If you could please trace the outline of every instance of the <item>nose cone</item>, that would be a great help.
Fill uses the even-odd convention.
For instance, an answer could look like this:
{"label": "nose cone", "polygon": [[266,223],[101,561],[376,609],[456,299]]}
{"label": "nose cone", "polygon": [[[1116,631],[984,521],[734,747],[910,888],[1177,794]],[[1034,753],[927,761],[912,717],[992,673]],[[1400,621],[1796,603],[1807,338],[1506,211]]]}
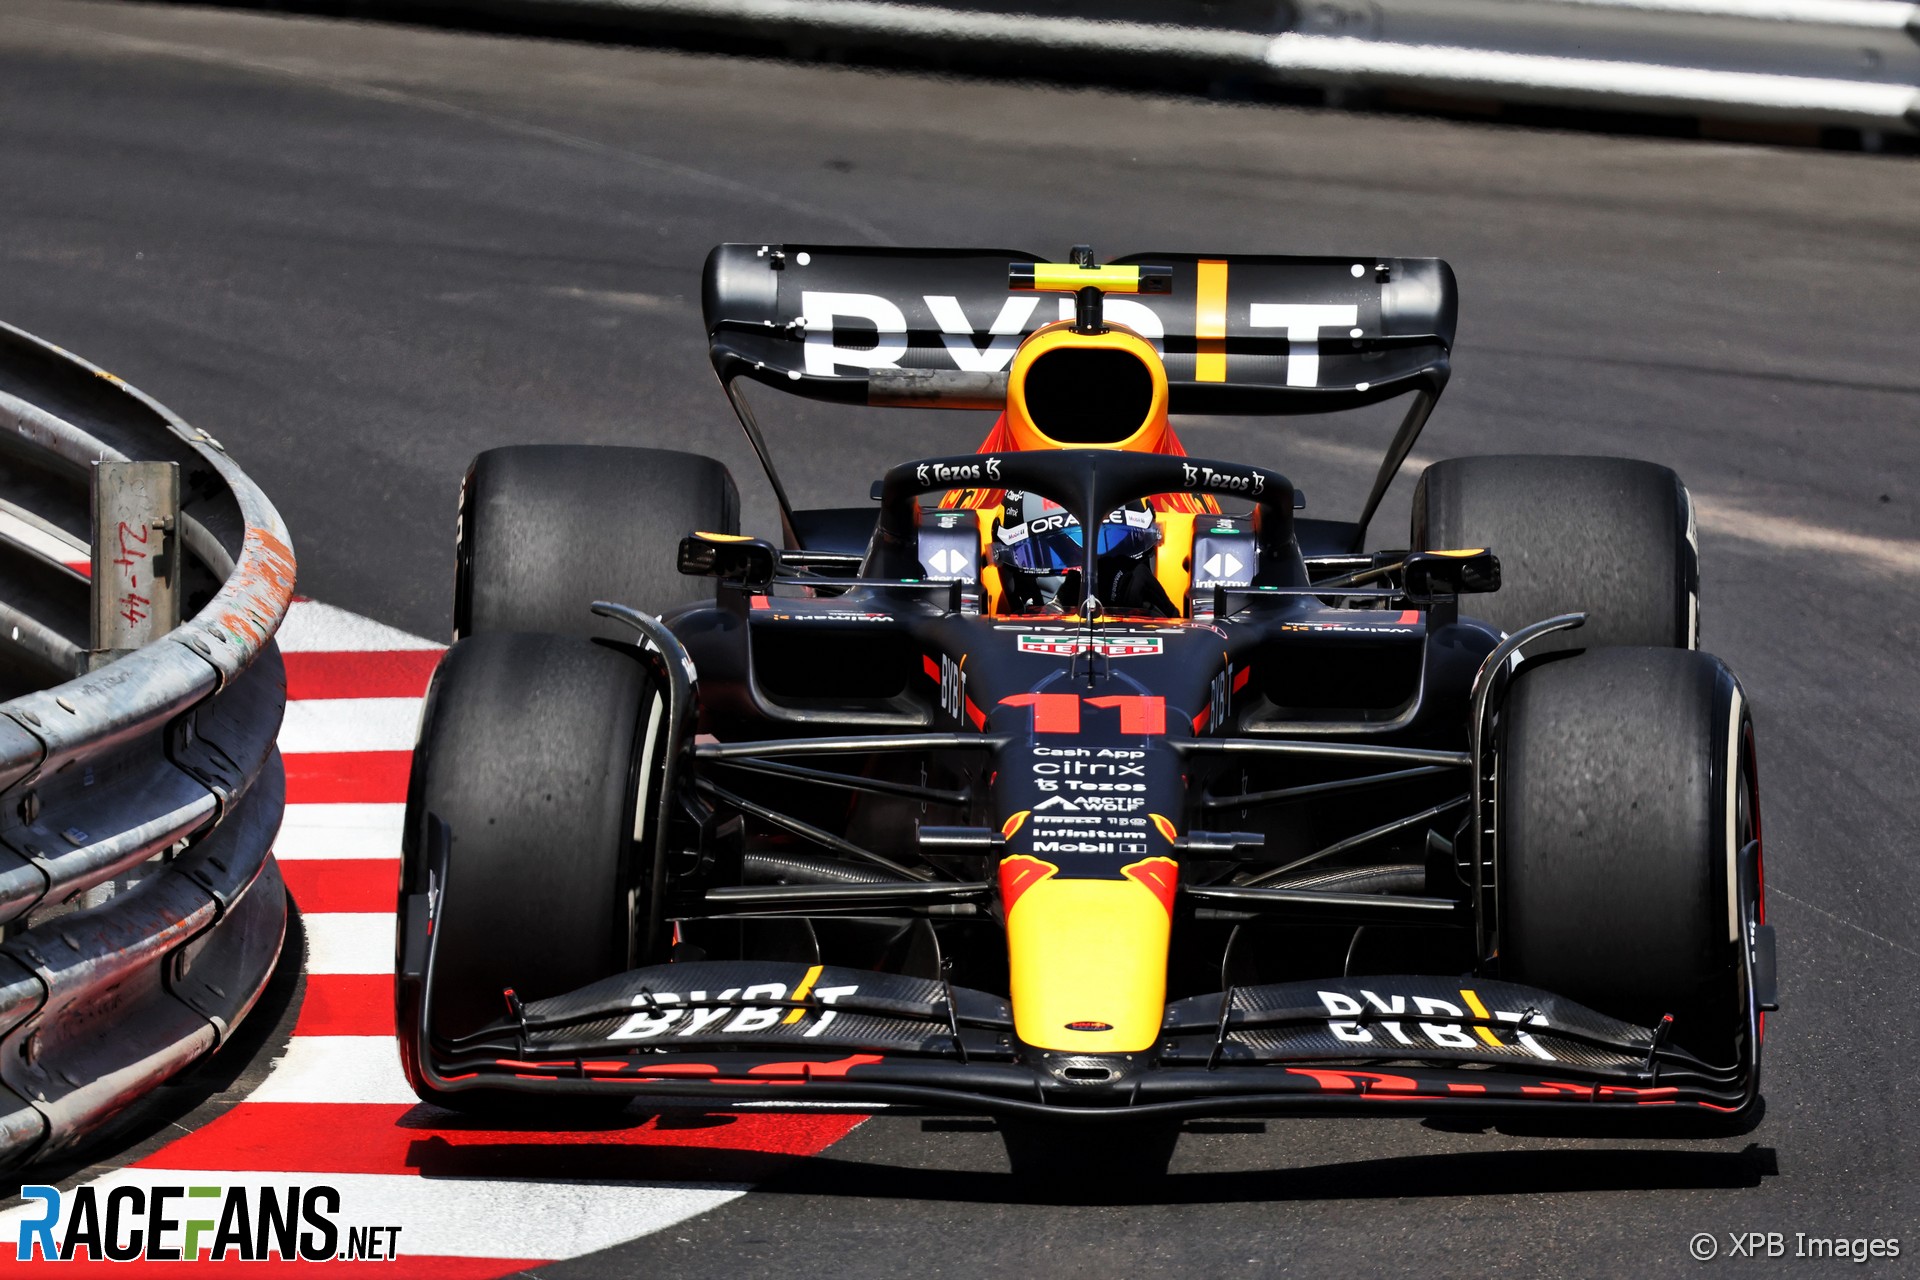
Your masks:
{"label": "nose cone", "polygon": [[1151,857],[1125,866],[1117,878],[1064,878],[1055,864],[1029,854],[1016,854],[1000,863],[999,884],[1007,922],[1012,1001],[1017,1034],[1024,1043],[1041,1049],[1084,1054],[1135,1053],[1153,1046],[1163,1023],[1172,904],[1177,885],[1178,865],[1166,857]]}

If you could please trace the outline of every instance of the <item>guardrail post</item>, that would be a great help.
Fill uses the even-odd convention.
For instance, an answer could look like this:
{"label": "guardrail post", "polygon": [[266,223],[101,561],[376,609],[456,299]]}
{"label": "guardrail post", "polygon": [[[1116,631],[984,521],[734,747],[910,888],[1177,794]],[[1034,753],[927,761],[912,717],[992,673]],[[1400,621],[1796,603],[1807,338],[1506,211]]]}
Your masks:
{"label": "guardrail post", "polygon": [[92,464],[92,614],[90,667],[97,668],[172,631],[180,623],[178,534],[179,470],[177,462],[103,461]]}

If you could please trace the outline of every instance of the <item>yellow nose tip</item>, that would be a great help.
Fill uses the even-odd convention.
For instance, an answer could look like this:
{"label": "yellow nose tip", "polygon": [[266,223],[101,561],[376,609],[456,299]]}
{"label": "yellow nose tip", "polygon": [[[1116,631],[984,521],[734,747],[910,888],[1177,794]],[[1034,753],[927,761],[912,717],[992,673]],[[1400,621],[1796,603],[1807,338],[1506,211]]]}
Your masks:
{"label": "yellow nose tip", "polygon": [[1121,879],[1061,879],[1052,864],[1019,854],[1001,863],[1002,896],[1007,906],[1011,993],[1016,1031],[1022,1041],[1039,1049],[1080,1052],[1138,1052],[1153,1046],[1164,1018],[1171,901],[1177,869],[1169,858],[1153,858],[1129,867]]}

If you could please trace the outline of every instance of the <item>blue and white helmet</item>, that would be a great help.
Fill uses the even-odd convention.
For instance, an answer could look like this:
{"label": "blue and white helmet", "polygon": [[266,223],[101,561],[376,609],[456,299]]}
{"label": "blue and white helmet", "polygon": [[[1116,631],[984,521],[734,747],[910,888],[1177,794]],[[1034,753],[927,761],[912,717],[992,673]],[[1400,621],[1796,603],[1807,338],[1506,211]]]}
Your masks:
{"label": "blue and white helmet", "polygon": [[[1055,502],[1030,492],[1008,491],[994,535],[994,555],[1010,604],[1019,607],[1075,607],[1089,594],[1079,582],[1085,563],[1085,532],[1078,518]],[[1115,586],[1133,577],[1159,544],[1160,536],[1151,507],[1143,500],[1110,512],[1099,526],[1096,538],[1096,596],[1107,603],[1128,603],[1112,599]]]}

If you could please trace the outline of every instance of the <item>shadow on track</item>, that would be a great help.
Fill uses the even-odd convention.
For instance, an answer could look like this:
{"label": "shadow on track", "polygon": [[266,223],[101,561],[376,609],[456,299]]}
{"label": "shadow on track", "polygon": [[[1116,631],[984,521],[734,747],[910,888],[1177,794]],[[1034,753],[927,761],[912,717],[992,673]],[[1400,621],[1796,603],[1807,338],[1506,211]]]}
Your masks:
{"label": "shadow on track", "polygon": [[1494,1195],[1576,1194],[1596,1191],[1734,1189],[1753,1188],[1779,1173],[1775,1149],[1752,1144],[1739,1151],[1689,1151],[1664,1148],[1461,1153],[1397,1157],[1282,1169],[1181,1173],[1134,1181],[1097,1177],[1036,1183],[997,1173],[907,1168],[818,1157],[756,1188],[756,1194],[981,1203],[1035,1203],[1065,1205],[1200,1204],[1442,1198]]}
{"label": "shadow on track", "polygon": [[[1740,1150],[1689,1150],[1663,1146],[1427,1154],[1260,1170],[1152,1174],[1098,1142],[1078,1144],[1042,1177],[996,1170],[925,1168],[766,1149],[754,1135],[723,1136],[737,1118],[721,1113],[638,1110],[597,1129],[575,1129],[559,1142],[537,1125],[485,1126],[422,1107],[401,1124],[421,1131],[408,1145],[406,1163],[425,1177],[755,1183],[758,1195],[988,1204],[1114,1205],[1321,1202],[1585,1193],[1610,1191],[1750,1189],[1779,1174],[1776,1149],[1752,1142]],[[922,1120],[922,1133],[991,1133],[994,1122],[968,1119]],[[1198,1121],[1184,1128],[1185,1134],[1260,1133],[1258,1121]],[[679,1130],[685,1146],[644,1134],[651,1120],[653,1128]]]}

